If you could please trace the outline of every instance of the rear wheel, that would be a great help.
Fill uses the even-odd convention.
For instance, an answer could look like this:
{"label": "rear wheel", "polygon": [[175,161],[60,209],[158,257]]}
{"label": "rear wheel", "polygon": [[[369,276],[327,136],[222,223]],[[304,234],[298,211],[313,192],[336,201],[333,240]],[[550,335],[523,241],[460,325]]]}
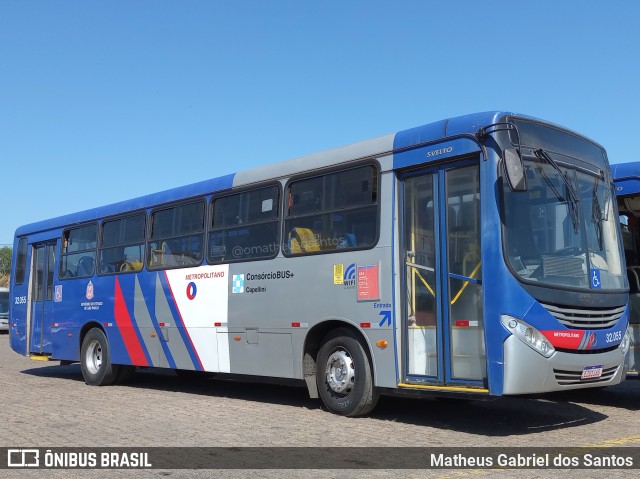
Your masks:
{"label": "rear wheel", "polygon": [[334,413],[351,417],[364,415],[372,411],[378,400],[378,390],[374,387],[369,359],[365,351],[365,347],[352,331],[347,329],[337,329],[327,335],[318,353],[316,378],[320,397],[327,408]]}
{"label": "rear wheel", "polygon": [[107,339],[103,331],[97,328],[92,328],[85,336],[82,343],[80,359],[82,373],[86,384],[99,386],[112,384],[117,378],[119,371],[119,366],[111,364],[109,348]]}

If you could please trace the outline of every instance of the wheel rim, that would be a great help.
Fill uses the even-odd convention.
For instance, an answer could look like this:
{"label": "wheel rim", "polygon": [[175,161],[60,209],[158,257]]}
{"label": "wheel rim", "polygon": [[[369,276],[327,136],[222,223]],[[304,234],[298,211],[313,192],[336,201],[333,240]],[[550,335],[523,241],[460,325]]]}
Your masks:
{"label": "wheel rim", "polygon": [[354,362],[351,356],[347,350],[341,349],[332,353],[329,357],[326,364],[326,375],[327,383],[332,391],[339,394],[346,394],[350,392],[353,387],[355,380],[355,371]]}
{"label": "wheel rim", "polygon": [[100,369],[102,362],[102,348],[100,343],[96,340],[92,340],[87,348],[85,356],[85,363],[88,371],[92,374],[97,374]]}

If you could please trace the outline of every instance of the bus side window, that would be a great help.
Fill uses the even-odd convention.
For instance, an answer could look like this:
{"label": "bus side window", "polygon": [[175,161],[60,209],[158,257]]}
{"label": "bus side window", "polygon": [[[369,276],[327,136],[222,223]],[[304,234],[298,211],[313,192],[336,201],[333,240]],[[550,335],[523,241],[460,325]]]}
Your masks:
{"label": "bus side window", "polygon": [[143,212],[138,214],[113,220],[105,221],[102,226],[101,237],[101,244],[99,252],[100,274],[109,274],[140,271],[143,265],[146,222],[146,216]]}
{"label": "bus side window", "polygon": [[203,200],[191,203],[178,205],[172,207],[154,211],[151,216],[151,241],[149,245],[148,266],[151,269],[185,267],[197,266],[202,262],[203,254],[204,215],[205,211]]}
{"label": "bus side window", "polygon": [[18,244],[17,257],[14,280],[14,284],[19,285],[24,283],[25,276],[26,272],[27,254],[27,239],[28,238],[24,237],[19,240]]}
{"label": "bus side window", "polygon": [[340,251],[373,246],[377,236],[378,198],[378,172],[373,164],[337,172],[333,172],[320,176],[292,181],[288,188],[288,206],[285,228],[287,234],[284,254],[289,255],[310,254],[329,251]]}
{"label": "bus side window", "polygon": [[62,240],[62,252],[60,260],[59,277],[62,279],[77,277],[88,277],[93,275],[95,271],[95,265],[97,238],[97,224],[92,224],[83,226],[76,228],[64,230]]}
{"label": "bus side window", "polygon": [[209,226],[208,249],[208,262],[216,263],[269,258],[276,256],[279,250],[278,240],[279,234],[279,202],[280,190],[278,186],[273,185],[225,196],[214,198],[211,204],[211,222]]}

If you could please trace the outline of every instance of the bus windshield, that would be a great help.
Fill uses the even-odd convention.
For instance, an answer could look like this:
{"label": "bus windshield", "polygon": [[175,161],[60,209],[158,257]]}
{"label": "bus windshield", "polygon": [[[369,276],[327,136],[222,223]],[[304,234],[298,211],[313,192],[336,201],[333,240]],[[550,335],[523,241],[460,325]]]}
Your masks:
{"label": "bus windshield", "polygon": [[591,164],[589,168],[579,166],[574,158],[547,150],[533,149],[529,156],[525,149],[524,164],[528,187],[526,192],[512,192],[506,185],[503,189],[504,195],[504,243],[507,260],[513,270],[521,280],[535,284],[565,287],[573,289],[589,289],[618,290],[626,287],[620,239],[616,222],[615,197],[608,175]]}

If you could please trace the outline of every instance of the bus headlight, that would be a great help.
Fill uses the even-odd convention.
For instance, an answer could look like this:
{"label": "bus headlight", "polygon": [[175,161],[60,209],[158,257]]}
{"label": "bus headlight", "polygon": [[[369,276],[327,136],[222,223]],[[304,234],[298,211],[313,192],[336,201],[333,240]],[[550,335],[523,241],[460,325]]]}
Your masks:
{"label": "bus headlight", "polygon": [[622,340],[619,345],[619,347],[622,351],[625,355],[629,350],[631,343],[631,329],[632,328],[628,327]]}
{"label": "bus headlight", "polygon": [[515,336],[524,343],[543,356],[548,358],[555,353],[555,349],[544,335],[536,329],[523,321],[508,315],[501,315],[501,322],[504,327]]}

